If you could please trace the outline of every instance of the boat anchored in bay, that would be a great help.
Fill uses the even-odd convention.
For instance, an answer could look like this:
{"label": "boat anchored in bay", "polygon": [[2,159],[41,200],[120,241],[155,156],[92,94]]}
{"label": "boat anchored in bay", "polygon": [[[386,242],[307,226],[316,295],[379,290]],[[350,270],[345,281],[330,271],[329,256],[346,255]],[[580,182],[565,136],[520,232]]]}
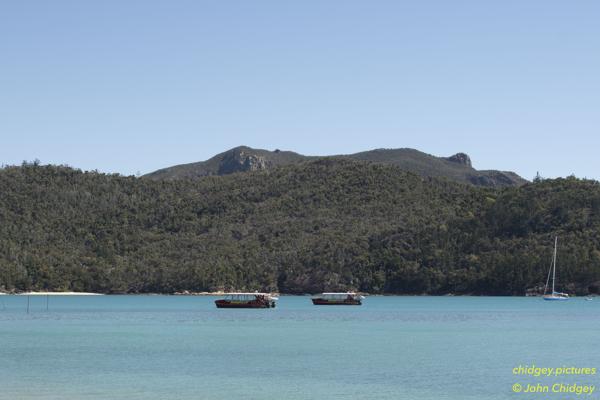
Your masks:
{"label": "boat anchored in bay", "polygon": [[215,300],[216,308],[275,308],[278,298],[268,293],[257,293],[229,293],[224,295],[224,299]]}
{"label": "boat anchored in bay", "polygon": [[362,301],[365,297],[361,295],[351,292],[344,293],[323,293],[312,297],[312,301],[314,305],[361,305]]}
{"label": "boat anchored in bay", "polygon": [[[554,253],[553,254],[552,264],[548,274],[548,276],[544,291],[543,299],[549,301],[565,301],[569,299],[569,295],[565,293],[557,292],[555,290],[556,265],[557,255],[557,245],[558,237],[555,237]],[[551,294],[546,294],[551,274],[552,274],[552,290]]]}

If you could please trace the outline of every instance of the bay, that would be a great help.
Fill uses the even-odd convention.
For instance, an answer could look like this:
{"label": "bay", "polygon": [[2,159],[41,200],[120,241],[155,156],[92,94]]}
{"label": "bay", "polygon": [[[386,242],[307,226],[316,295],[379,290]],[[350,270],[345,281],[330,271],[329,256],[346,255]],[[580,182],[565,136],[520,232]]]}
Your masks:
{"label": "bay", "polygon": [[[515,399],[511,386],[517,382],[555,383],[553,378],[530,378],[514,375],[512,369],[519,366],[560,367],[600,367],[597,342],[600,329],[600,300],[589,301],[579,298],[557,303],[545,302],[539,298],[495,297],[368,297],[362,306],[313,306],[307,296],[281,296],[276,309],[249,310],[215,309],[213,296],[51,296],[46,311],[46,297],[31,297],[29,314],[26,296],[0,296],[0,399],[229,399],[237,397],[248,399],[315,399],[319,398],[412,399]],[[598,377],[561,377],[566,382],[584,384],[598,382]]]}

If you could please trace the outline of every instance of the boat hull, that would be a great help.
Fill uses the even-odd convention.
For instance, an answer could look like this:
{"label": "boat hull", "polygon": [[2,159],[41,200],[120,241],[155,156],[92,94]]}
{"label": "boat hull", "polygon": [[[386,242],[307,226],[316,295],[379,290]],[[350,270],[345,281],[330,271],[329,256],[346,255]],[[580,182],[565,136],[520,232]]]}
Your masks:
{"label": "boat hull", "polygon": [[275,301],[259,301],[253,300],[255,301],[241,302],[234,302],[226,300],[216,300],[215,303],[217,308],[275,308]]}
{"label": "boat hull", "polygon": [[570,299],[568,297],[550,296],[546,296],[542,298],[546,301],[566,301]]}
{"label": "boat hull", "polygon": [[314,305],[360,305],[362,304],[361,300],[354,299],[350,300],[349,299],[341,300],[336,300],[316,299],[312,299],[313,306]]}

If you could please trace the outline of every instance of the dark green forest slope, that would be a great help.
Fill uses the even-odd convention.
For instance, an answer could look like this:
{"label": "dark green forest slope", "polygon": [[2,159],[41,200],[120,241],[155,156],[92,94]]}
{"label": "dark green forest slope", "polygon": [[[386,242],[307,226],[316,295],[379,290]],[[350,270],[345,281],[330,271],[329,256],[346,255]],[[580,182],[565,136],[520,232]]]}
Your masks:
{"label": "dark green forest slope", "polygon": [[75,170],[67,167],[28,165],[0,169],[0,290],[77,290],[118,293],[235,290],[267,290],[295,293],[353,289],[371,293],[442,294],[446,293],[520,295],[528,288],[543,284],[549,267],[554,234],[559,234],[559,289],[580,293],[600,290],[600,186],[597,182],[572,178],[542,181],[515,188],[486,189],[435,178],[425,178],[390,166],[346,160],[324,159],[266,170],[188,180],[159,181]]}

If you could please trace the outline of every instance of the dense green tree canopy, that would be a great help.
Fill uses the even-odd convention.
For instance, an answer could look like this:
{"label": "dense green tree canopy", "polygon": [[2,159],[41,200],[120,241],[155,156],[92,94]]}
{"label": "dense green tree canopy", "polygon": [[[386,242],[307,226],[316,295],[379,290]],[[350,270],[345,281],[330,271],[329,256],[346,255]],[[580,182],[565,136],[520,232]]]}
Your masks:
{"label": "dense green tree canopy", "polygon": [[444,293],[523,295],[526,289],[544,284],[550,263],[554,235],[559,235],[559,289],[582,294],[600,289],[600,186],[597,182],[572,178],[538,181],[521,187],[492,190],[411,174],[395,167],[347,160],[324,159],[270,170],[188,180],[162,181],[81,171],[67,167],[28,164],[0,169],[0,290],[77,290],[116,293],[235,290],[267,290],[296,293],[354,289],[372,293],[440,294]]}

